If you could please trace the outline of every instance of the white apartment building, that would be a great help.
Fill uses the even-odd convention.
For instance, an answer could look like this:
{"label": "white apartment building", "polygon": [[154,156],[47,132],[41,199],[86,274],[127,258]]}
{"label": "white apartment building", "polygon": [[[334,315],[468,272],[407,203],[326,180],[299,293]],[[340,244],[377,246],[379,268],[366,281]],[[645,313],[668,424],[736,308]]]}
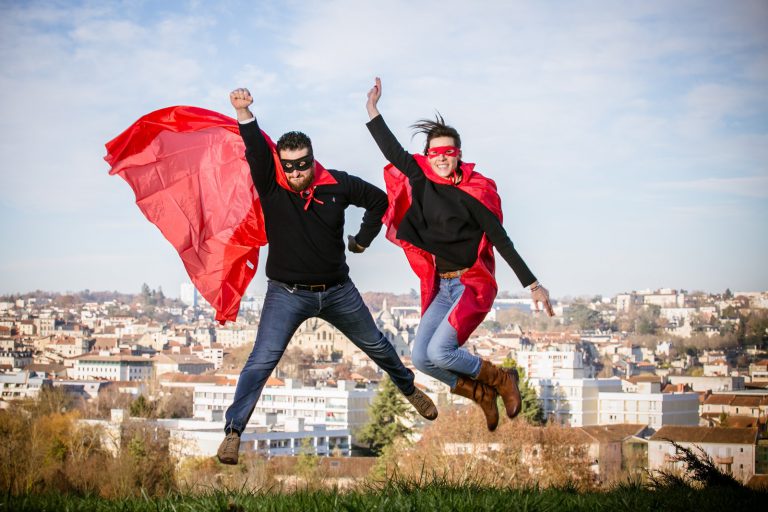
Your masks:
{"label": "white apartment building", "polygon": [[199,295],[194,285],[190,282],[186,282],[180,284],[180,301],[187,306],[191,306],[193,307],[197,306],[198,298]]}
{"label": "white apartment building", "polygon": [[621,392],[621,379],[615,378],[596,378],[592,379],[576,378],[558,378],[530,379],[529,384],[533,386],[541,403],[545,417],[562,424],[577,427],[599,424],[598,398],[601,391],[612,392]]}
{"label": "white apartment building", "polygon": [[693,392],[675,393],[661,393],[659,382],[638,382],[636,393],[614,392],[600,392],[598,399],[598,424],[620,424],[624,423],[639,424],[645,424],[654,429],[658,429],[666,425],[681,425],[696,426],[699,422],[699,399],[698,394]]}
{"label": "white apartment building", "polygon": [[14,373],[4,373],[0,374],[0,402],[5,401],[29,398],[34,398],[39,394],[42,388],[51,386],[51,380],[45,378],[32,375],[27,370]]}
{"label": "white apartment building", "polygon": [[151,359],[137,356],[121,355],[87,355],[79,358],[75,361],[74,374],[74,380],[103,379],[117,381],[141,381],[149,379],[153,376],[153,363]]}
{"label": "white apartment building", "polygon": [[570,379],[592,377],[593,369],[584,367],[584,353],[573,346],[573,350],[566,351],[554,350],[521,350],[516,352],[516,361],[518,366],[524,370],[527,378],[532,379]]}
{"label": "white apartment building", "polygon": [[41,315],[32,319],[36,328],[36,332],[38,336],[45,337],[50,335],[54,333],[55,329],[55,317],[48,315]]}
{"label": "white apartment building", "polygon": [[224,351],[222,347],[215,343],[214,346],[208,347],[204,347],[202,351],[194,352],[202,359],[211,362],[217,370],[221,368],[223,364]]}
{"label": "white apartment building", "polygon": [[680,445],[698,452],[698,448],[703,449],[713,460],[716,465],[724,472],[729,472],[737,479],[745,483],[755,474],[755,466],[758,432],[756,428],[699,427],[692,426],[665,426],[648,439],[648,468],[651,472],[662,469],[669,470],[675,468],[684,472],[685,468],[682,462],[675,462],[676,448],[668,440],[675,441]]}
{"label": "white apartment building", "polygon": [[[249,426],[241,436],[240,450],[246,452],[256,452],[267,457],[281,455],[300,455],[308,448],[309,452],[322,456],[329,456],[335,453],[342,456],[351,455],[352,435],[350,429],[329,429],[322,425],[306,426],[302,418],[288,419],[285,424]],[[191,456],[195,457],[215,455],[218,447],[224,436],[224,422],[204,422],[200,420],[182,419],[178,420],[155,420],[170,432],[170,448],[177,457]]]}
{"label": "white apartment building", "polygon": [[[351,429],[365,425],[368,420],[368,409],[377,392],[375,389],[363,389],[355,388],[355,381],[339,381],[338,387],[303,387],[301,382],[286,378],[283,386],[265,386],[255,408],[250,424],[258,424],[259,415],[274,414],[276,423],[280,424],[291,418],[303,418],[306,425],[324,425],[328,428]],[[233,401],[236,387],[228,386],[203,385],[196,386],[193,399],[193,417],[214,421],[219,421]]]}

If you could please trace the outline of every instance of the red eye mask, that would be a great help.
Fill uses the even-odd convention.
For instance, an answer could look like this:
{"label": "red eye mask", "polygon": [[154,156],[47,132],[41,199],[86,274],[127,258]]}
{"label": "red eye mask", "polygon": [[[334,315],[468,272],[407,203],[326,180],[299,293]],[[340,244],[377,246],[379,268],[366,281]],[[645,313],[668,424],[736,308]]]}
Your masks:
{"label": "red eye mask", "polygon": [[433,147],[428,149],[427,154],[428,159],[435,158],[441,155],[448,157],[459,157],[460,152],[460,148],[453,146],[442,146],[438,147]]}

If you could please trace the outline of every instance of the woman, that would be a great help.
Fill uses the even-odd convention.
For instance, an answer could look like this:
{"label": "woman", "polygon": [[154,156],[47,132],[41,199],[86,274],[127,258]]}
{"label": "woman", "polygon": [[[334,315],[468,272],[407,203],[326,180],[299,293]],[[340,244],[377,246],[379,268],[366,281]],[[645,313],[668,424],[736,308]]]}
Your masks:
{"label": "woman", "polygon": [[367,127],[390,165],[384,169],[390,206],[384,219],[388,229],[387,237],[404,249],[410,264],[421,280],[422,318],[412,350],[412,359],[417,369],[449,385],[452,393],[469,398],[478,403],[484,412],[489,430],[494,431],[499,421],[496,397],[501,395],[508,417],[514,418],[521,410],[517,371],[502,369],[459,348],[490,311],[497,289],[494,274],[494,246],[514,271],[524,287],[529,287],[537,311],[541,302],[549,317],[554,315],[547,290],[540,285],[515,249],[501,223],[501,206],[494,182],[473,170],[475,165],[461,161],[461,138],[454,128],[447,126],[438,114],[436,121],[422,120],[413,125],[417,132],[426,134],[425,155],[412,155],[405,151],[386,125],[377,107],[382,91],[380,78],[376,78],[374,87],[368,92],[367,109],[370,119]]}

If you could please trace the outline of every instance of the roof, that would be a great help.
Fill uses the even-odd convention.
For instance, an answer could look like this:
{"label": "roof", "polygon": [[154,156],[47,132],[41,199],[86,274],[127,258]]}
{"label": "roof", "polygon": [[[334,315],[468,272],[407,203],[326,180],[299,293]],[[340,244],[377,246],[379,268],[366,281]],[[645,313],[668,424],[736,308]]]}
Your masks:
{"label": "roof", "polygon": [[66,372],[66,366],[59,364],[52,364],[34,363],[25,367],[25,370],[31,372],[57,373]]}
{"label": "roof", "polygon": [[654,441],[669,441],[695,443],[740,444],[756,444],[758,431],[756,428],[705,427],[683,426],[664,426],[648,439]]}
{"label": "roof", "polygon": [[636,375],[638,376],[633,376],[626,380],[635,384],[642,382],[661,382],[662,380],[660,376],[656,375]]}
{"label": "roof", "polygon": [[707,405],[730,405],[734,399],[735,395],[731,394],[713,394],[705,399],[704,404]]}
{"label": "roof", "polygon": [[646,428],[646,424],[615,424],[611,425],[595,425],[580,427],[576,427],[599,443],[620,442],[629,437],[637,435]]}
{"label": "roof", "polygon": [[187,354],[158,354],[152,357],[152,361],[167,363],[184,364],[200,364],[211,365],[212,363],[195,355]]}
{"label": "roof", "polygon": [[234,385],[236,381],[221,375],[192,375],[177,373],[166,373],[159,376],[159,380],[163,382],[182,383],[208,384],[225,385]]}
{"label": "roof", "polygon": [[768,395],[758,395],[724,394],[712,394],[705,400],[704,404],[709,405],[724,405],[748,407],[756,407],[768,405]]}
{"label": "roof", "polygon": [[747,483],[747,487],[754,489],[758,489],[767,490],[768,488],[768,475],[764,474],[757,474],[753,475]]}
{"label": "roof", "polygon": [[98,355],[87,355],[76,358],[80,361],[88,362],[92,361],[115,362],[141,362],[152,363],[151,359],[139,356],[126,355],[121,354],[121,355],[100,356]]}

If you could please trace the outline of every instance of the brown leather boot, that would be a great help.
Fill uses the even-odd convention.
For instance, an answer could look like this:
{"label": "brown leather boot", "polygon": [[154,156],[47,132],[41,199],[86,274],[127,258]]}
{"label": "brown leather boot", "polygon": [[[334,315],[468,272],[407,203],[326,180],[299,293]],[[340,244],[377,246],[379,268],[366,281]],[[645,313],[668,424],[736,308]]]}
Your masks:
{"label": "brown leather boot", "polygon": [[451,389],[451,393],[470,399],[478,404],[482,410],[485,416],[488,430],[493,431],[497,428],[499,421],[498,407],[496,403],[497,393],[495,389],[482,383],[467,377],[460,376],[455,387]]}
{"label": "brown leather boot", "polygon": [[505,406],[507,416],[511,419],[517,416],[521,412],[522,401],[518,385],[519,377],[516,369],[503,369],[496,366],[486,360],[482,360],[480,372],[476,378],[476,380],[493,387],[502,398]]}

